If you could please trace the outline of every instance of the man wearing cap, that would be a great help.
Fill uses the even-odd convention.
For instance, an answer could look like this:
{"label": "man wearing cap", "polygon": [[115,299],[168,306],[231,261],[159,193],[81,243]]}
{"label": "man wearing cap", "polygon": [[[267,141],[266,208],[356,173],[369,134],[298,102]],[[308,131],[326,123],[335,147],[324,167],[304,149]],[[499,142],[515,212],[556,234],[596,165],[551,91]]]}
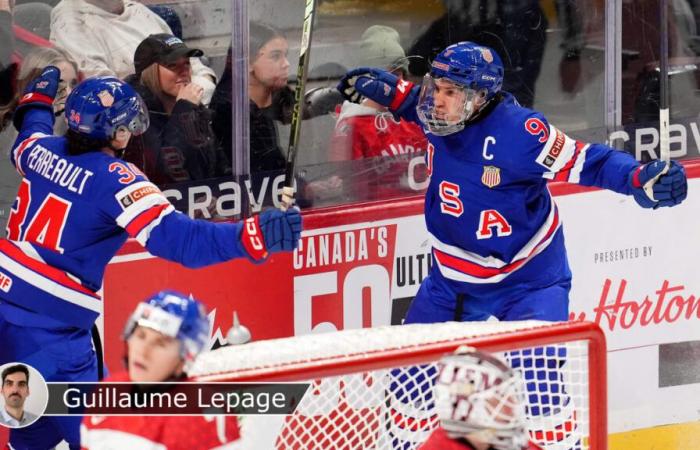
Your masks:
{"label": "man wearing cap", "polygon": [[179,38],[169,34],[155,34],[149,36],[138,45],[134,55],[135,74],[126,79],[145,101],[150,113],[150,127],[140,138],[131,140],[124,157],[140,167],[153,183],[159,185],[219,177],[230,174],[230,162],[217,142],[211,126],[212,112],[202,104],[204,89],[192,76],[190,61],[203,54],[202,50],[187,47]]}
{"label": "man wearing cap", "polygon": [[[172,31],[165,21],[141,3],[133,0],[62,0],[52,9],[50,40],[67,51],[78,63],[80,69],[86,76],[111,75],[123,79],[133,72],[135,48],[150,34],[166,33],[172,35]],[[208,104],[214,91],[216,79],[214,71],[202,64],[198,58],[201,54],[192,56],[193,80],[203,88],[203,103]]]}

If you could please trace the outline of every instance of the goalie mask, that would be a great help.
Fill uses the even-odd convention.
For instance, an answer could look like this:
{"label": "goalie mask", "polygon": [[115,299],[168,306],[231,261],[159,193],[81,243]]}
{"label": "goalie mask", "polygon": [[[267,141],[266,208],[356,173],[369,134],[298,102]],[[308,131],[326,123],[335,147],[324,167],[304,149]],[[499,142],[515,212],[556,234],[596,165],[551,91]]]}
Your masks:
{"label": "goalie mask", "polygon": [[521,378],[499,359],[486,353],[472,350],[465,353],[456,353],[442,358],[439,363],[439,372],[435,387],[437,413],[443,428],[452,439],[463,438],[488,444],[498,450],[513,450],[527,447],[529,439],[526,429],[524,386]]}
{"label": "goalie mask", "polygon": [[442,136],[461,131],[469,120],[473,118],[476,112],[499,92],[502,86],[504,71],[503,65],[497,53],[489,48],[469,42],[461,42],[449,46],[436,57],[431,66],[431,71],[424,77],[417,107],[417,114],[429,132],[436,135]]}

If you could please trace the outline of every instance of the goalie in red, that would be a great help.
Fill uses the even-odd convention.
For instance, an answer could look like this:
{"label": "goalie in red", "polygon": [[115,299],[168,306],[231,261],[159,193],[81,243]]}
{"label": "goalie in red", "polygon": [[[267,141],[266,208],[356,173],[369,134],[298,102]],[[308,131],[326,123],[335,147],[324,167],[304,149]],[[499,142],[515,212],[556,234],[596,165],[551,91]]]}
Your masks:
{"label": "goalie in red", "polygon": [[[206,310],[200,302],[172,291],[162,291],[138,305],[125,326],[123,337],[126,343],[127,372],[108,378],[104,382],[135,382],[139,383],[185,381],[187,371],[197,355],[204,350],[209,340],[210,327]],[[81,449],[104,450],[118,448],[156,448],[204,450],[213,449],[236,441],[240,438],[236,416],[86,416],[81,427]]]}
{"label": "goalie in red", "polygon": [[444,357],[439,361],[439,372],[435,385],[436,408],[440,423],[419,450],[542,450],[539,446],[531,442],[526,427],[525,396],[524,384],[520,376],[499,359],[492,355],[471,349],[461,350]]}

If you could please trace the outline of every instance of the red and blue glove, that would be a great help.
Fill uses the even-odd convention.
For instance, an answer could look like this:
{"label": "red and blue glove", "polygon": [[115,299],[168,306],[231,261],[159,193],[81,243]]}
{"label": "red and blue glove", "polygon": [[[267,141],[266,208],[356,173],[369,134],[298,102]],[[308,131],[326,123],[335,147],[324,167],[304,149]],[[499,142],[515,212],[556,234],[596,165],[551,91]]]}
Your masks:
{"label": "red and blue glove", "polygon": [[669,163],[660,160],[656,160],[640,166],[629,174],[629,183],[632,188],[632,193],[637,203],[644,208],[672,207],[681,203],[687,196],[687,179],[684,167],[673,160]]}
{"label": "red and blue glove", "polygon": [[278,209],[271,209],[245,220],[240,237],[240,242],[245,252],[252,261],[258,263],[263,261],[272,253],[286,251],[292,251],[297,248],[302,228],[302,218],[297,208],[291,208],[286,211],[282,211]]}
{"label": "red and blue glove", "polygon": [[32,108],[41,108],[49,110],[53,113],[53,102],[56,96],[58,90],[60,79],[60,70],[54,66],[46,66],[40,75],[30,82],[19,101],[13,116],[13,124],[18,131],[20,131],[25,112]]}
{"label": "red and blue glove", "polygon": [[401,79],[390,72],[380,69],[363,67],[349,71],[340,81],[336,88],[348,100],[356,103],[360,101],[361,97],[366,97],[384,106],[388,107],[390,111],[400,115],[411,105],[415,105],[421,89],[409,81]]}

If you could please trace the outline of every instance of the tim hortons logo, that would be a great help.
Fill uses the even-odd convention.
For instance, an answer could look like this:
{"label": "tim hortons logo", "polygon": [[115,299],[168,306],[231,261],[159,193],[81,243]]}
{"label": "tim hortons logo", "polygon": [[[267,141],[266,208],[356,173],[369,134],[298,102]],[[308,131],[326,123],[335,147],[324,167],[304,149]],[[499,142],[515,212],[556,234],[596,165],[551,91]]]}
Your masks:
{"label": "tim hortons logo", "polygon": [[[593,311],[595,315],[594,321],[601,327],[613,331],[618,327],[623,330],[635,327],[644,327],[666,323],[672,323],[682,320],[700,319],[700,299],[693,295],[684,294],[685,286],[681,285],[671,286],[669,280],[664,280],[660,289],[651,295],[646,295],[642,300],[626,298],[627,279],[622,279],[617,286],[616,293],[612,294],[613,281],[606,278],[598,305]],[[570,314],[570,320],[586,320],[586,312],[581,312],[577,316],[575,312]],[[608,299],[614,295],[614,301],[610,304]]]}

